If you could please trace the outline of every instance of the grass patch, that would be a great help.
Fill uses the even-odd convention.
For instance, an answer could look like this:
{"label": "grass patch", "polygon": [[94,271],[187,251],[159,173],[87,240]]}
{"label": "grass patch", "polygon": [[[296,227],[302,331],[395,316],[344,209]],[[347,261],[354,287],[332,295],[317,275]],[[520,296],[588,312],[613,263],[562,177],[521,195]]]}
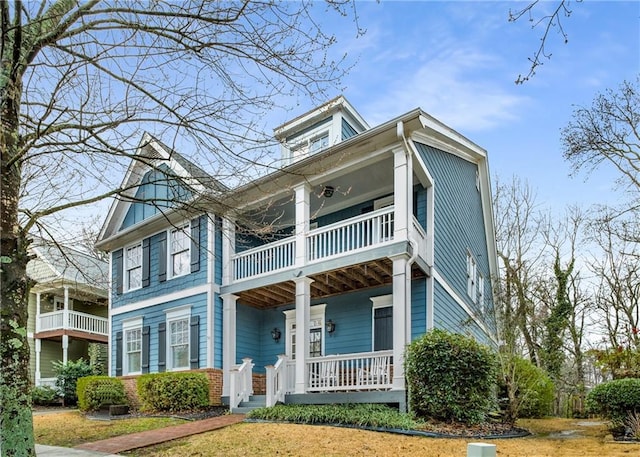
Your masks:
{"label": "grass patch", "polygon": [[173,418],[132,418],[107,421],[89,420],[79,411],[72,411],[56,414],[34,415],[34,434],[36,443],[45,445],[71,447],[84,443],[96,441],[117,436],[174,425],[182,424],[187,421]]}
{"label": "grass patch", "polygon": [[324,424],[347,425],[365,427],[379,427],[395,429],[416,429],[421,427],[421,423],[413,419],[410,415],[401,413],[384,405],[368,404],[352,404],[350,405],[278,405],[274,407],[257,409],[248,414],[248,418],[299,423],[304,424]]}
{"label": "grass patch", "polygon": [[[468,443],[480,441],[476,439],[450,439],[407,436],[353,429],[326,426],[277,423],[241,423],[226,428],[153,447],[132,451],[125,454],[132,457],[167,457],[218,456],[233,457],[237,456],[270,457],[275,455],[286,456],[367,456],[409,456],[458,457],[466,455]],[[553,424],[549,426],[546,419],[536,419],[517,424],[524,427],[528,425],[534,436],[515,439],[482,440],[496,445],[500,457],[626,457],[640,455],[640,444],[618,444],[604,441],[606,430],[596,427],[580,427],[577,421],[569,419],[551,420]],[[577,436],[567,439],[552,439],[539,433],[552,430],[578,430]]]}

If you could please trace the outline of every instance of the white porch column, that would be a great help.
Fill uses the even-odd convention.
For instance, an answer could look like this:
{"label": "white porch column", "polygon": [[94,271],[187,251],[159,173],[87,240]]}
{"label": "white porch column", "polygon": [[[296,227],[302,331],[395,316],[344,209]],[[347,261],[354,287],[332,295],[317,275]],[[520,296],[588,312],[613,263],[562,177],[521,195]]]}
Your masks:
{"label": "white porch column", "polygon": [[306,183],[295,187],[295,218],[296,222],[295,233],[295,265],[300,268],[306,264],[306,237],[309,230],[310,204],[310,188]]}
{"label": "white porch column", "polygon": [[222,396],[229,396],[230,370],[236,362],[236,318],[237,296],[230,294],[225,294],[221,296],[223,303],[223,389]]}
{"label": "white porch column", "polygon": [[235,237],[236,233],[235,226],[235,222],[226,218],[222,218],[222,262],[223,268],[222,285],[230,285],[234,278],[233,265],[231,259],[235,251]]}
{"label": "white porch column", "polygon": [[63,329],[69,329],[70,327],[69,316],[69,290],[68,286],[64,286],[64,298],[63,319]]}
{"label": "white porch column", "polygon": [[68,354],[69,340],[69,336],[63,333],[62,337],[62,341],[63,359],[63,364],[66,364],[68,361]]}
{"label": "white porch column", "polygon": [[409,228],[408,221],[410,220],[412,209],[408,190],[412,183],[409,179],[409,168],[406,151],[402,148],[394,151],[394,241],[409,240]]}
{"label": "white porch column", "polygon": [[310,310],[310,285],[313,281],[312,279],[305,277],[294,279],[296,286],[296,330],[295,361],[295,393],[305,393],[306,381],[306,361],[309,356],[309,332]]}
{"label": "white porch column", "polygon": [[41,362],[40,358],[41,354],[41,339],[36,337],[35,342],[35,385],[39,387],[41,380]]}
{"label": "white porch column", "polygon": [[36,333],[40,332],[41,328],[40,320],[41,310],[41,293],[37,291],[36,296],[36,310],[35,329]]}
{"label": "white porch column", "polygon": [[405,253],[391,258],[393,262],[393,284],[392,282],[393,303],[393,389],[405,389],[404,368],[404,353],[409,336],[407,333],[407,320],[410,316],[409,308],[411,300],[410,293],[410,283],[407,279],[408,263],[408,257]]}

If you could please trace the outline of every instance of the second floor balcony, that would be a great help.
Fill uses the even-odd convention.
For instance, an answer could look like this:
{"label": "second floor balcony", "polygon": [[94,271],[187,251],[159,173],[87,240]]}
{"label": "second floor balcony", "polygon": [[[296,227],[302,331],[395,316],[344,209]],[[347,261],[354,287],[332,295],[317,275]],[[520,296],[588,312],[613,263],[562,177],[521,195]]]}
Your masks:
{"label": "second floor balcony", "polygon": [[261,277],[290,269],[299,268],[342,258],[401,241],[411,243],[416,256],[427,259],[428,235],[414,216],[404,239],[399,239],[395,232],[394,214],[394,206],[389,206],[375,211],[310,230],[304,236],[304,255],[299,257],[295,247],[300,245],[295,235],[231,255],[229,281],[233,283]]}
{"label": "second floor balcony", "polygon": [[85,336],[87,339],[106,342],[108,335],[108,319],[90,314],[69,310],[59,310],[57,311],[38,314],[36,320],[36,338],[42,337],[57,336],[62,334],[71,332],[77,336]]}

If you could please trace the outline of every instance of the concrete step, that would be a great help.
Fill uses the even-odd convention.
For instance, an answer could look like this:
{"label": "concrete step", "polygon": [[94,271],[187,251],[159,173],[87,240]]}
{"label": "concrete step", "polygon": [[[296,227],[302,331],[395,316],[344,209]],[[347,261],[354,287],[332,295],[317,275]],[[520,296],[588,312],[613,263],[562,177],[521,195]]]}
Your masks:
{"label": "concrete step", "polygon": [[233,408],[232,413],[238,413],[245,414],[255,409],[265,407],[266,405],[266,395],[256,395],[250,397],[249,401],[241,402],[237,408]]}

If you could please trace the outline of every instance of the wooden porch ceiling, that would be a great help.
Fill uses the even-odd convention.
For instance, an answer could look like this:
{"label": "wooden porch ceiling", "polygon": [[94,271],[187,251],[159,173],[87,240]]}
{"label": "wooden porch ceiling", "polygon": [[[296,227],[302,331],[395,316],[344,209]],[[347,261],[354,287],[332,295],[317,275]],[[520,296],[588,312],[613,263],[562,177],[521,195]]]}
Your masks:
{"label": "wooden porch ceiling", "polygon": [[[312,275],[313,281],[310,286],[312,300],[345,293],[358,290],[392,284],[392,261],[388,259],[378,259],[373,261]],[[275,307],[295,302],[295,281],[287,281],[238,293],[239,302],[260,309]],[[421,269],[414,265],[412,269],[412,279],[427,276]]]}

